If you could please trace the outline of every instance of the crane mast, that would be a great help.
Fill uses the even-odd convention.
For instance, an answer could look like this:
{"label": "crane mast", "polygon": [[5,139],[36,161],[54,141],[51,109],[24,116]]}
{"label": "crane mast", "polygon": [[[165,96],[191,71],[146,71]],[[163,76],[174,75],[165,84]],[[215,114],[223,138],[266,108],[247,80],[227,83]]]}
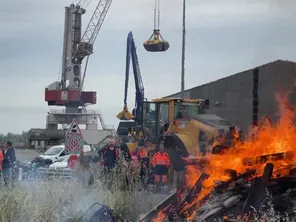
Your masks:
{"label": "crane mast", "polygon": [[112,0],[100,0],[93,14],[83,35],[82,34],[82,16],[87,11],[78,5],[73,4],[65,8],[65,19],[64,42],[62,64],[62,74],[61,83],[62,89],[82,89],[83,82],[81,76],[81,66],[83,59],[93,53],[93,46],[100,29],[111,5]]}
{"label": "crane mast", "polygon": [[61,89],[65,90],[66,89],[80,89],[81,79],[81,68],[82,58],[76,57],[78,56],[73,56],[76,51],[76,49],[81,43],[82,14],[87,11],[78,5],[71,4],[70,7],[65,7],[65,17],[64,36],[63,49],[62,66],[61,85]]}

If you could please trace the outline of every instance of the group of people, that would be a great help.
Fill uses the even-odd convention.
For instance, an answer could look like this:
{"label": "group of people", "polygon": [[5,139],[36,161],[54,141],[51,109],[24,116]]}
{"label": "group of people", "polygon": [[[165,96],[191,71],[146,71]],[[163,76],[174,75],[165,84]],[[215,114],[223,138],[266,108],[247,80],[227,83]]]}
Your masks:
{"label": "group of people", "polygon": [[[139,168],[140,176],[143,185],[147,185],[147,179],[149,176],[149,172],[153,172],[154,180],[154,184],[158,187],[168,184],[170,174],[173,178],[173,189],[176,189],[184,178],[186,169],[184,161],[182,158],[182,154],[172,148],[170,153],[165,151],[163,142],[160,144],[158,152],[154,153],[153,156],[149,155],[148,149],[144,142],[138,142],[136,147],[134,150],[130,151],[126,143],[118,145],[116,139],[111,139],[108,144],[103,149],[99,150],[99,154],[102,160],[101,165],[104,166],[104,171],[108,173],[110,170],[114,169],[119,159],[120,150],[125,159],[129,162],[131,167]],[[6,185],[14,186],[13,179],[14,181],[13,171],[13,167],[16,160],[16,154],[11,141],[7,141],[0,152],[0,175],[2,175]]]}
{"label": "group of people", "polygon": [[13,145],[12,142],[8,141],[7,141],[2,148],[0,152],[0,172],[3,177],[5,185],[15,186],[14,185],[14,177],[13,166],[16,160],[16,156],[15,149],[12,145]]}
{"label": "group of people", "polygon": [[168,184],[170,176],[171,174],[173,177],[173,189],[176,189],[183,179],[185,175],[185,170],[186,170],[184,161],[181,156],[180,153],[173,151],[170,154],[165,151],[163,142],[160,144],[158,152],[154,153],[152,157],[149,154],[148,149],[144,142],[138,142],[136,148],[130,151],[127,144],[121,144],[118,147],[115,139],[111,139],[106,147],[105,147],[98,152],[102,159],[101,165],[104,166],[105,172],[108,172],[115,167],[119,157],[120,149],[124,156],[131,166],[140,169],[140,177],[144,186],[147,182],[147,177],[149,177],[149,172],[153,172],[154,179],[154,183],[158,189],[159,188]]}

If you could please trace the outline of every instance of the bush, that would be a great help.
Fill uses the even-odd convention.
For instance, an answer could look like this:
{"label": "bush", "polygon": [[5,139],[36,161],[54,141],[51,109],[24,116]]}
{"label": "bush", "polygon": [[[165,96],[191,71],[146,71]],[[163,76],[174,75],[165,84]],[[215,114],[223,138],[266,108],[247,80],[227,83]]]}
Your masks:
{"label": "bush", "polygon": [[101,174],[102,176],[94,180],[100,184],[94,184],[94,187],[102,187],[105,192],[105,198],[104,203],[108,206],[112,208],[118,215],[125,219],[134,221],[138,219],[139,215],[147,212],[164,197],[154,195],[150,192],[143,189],[140,178],[140,172],[138,168],[133,168],[128,165],[124,160],[124,158],[120,158],[118,165],[110,172],[106,174]]}

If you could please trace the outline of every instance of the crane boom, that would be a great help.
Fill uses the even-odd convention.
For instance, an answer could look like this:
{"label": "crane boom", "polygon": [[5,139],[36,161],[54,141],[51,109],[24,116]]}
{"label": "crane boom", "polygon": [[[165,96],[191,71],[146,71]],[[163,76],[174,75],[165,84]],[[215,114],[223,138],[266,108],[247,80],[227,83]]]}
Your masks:
{"label": "crane boom", "polygon": [[93,53],[93,47],[94,43],[103,23],[106,16],[113,0],[100,0],[91,18],[83,35],[82,34],[81,42],[78,47],[78,48],[73,56],[74,58],[78,56],[82,59],[86,56],[88,56]]}
{"label": "crane boom", "polygon": [[[137,118],[137,116],[139,116],[144,98],[144,87],[141,74],[136,48],[132,32],[129,32],[127,39],[126,58],[125,80],[124,99],[124,110],[120,113],[117,116],[118,119],[123,120],[131,120]],[[128,85],[129,85],[130,63],[131,59],[132,60],[132,64],[134,76],[135,86],[136,91],[135,102],[135,107],[132,115],[127,109]]]}
{"label": "crane boom", "polygon": [[112,1],[113,0],[100,0],[92,16],[84,33],[82,37],[82,42],[87,42],[91,44],[95,44],[94,43],[102,25],[104,20],[111,5]]}
{"label": "crane boom", "polygon": [[129,32],[127,39],[126,63],[125,83],[124,104],[125,105],[127,105],[128,87],[129,79],[130,63],[130,59],[132,59],[132,64],[134,76],[135,86],[136,91],[135,104],[135,109],[133,112],[134,116],[138,115],[141,109],[142,103],[144,99],[144,87],[141,74],[136,48],[132,32]]}

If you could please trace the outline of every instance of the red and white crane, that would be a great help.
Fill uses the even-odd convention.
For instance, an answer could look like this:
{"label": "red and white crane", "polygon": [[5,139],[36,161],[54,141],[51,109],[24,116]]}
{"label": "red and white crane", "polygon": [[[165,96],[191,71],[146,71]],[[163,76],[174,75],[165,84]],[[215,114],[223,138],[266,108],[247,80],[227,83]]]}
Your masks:
{"label": "red and white crane", "polygon": [[[73,3],[69,6],[65,8],[65,16],[64,31],[63,50],[61,74],[59,80],[49,85],[45,90],[45,100],[48,104],[48,106],[61,106],[66,108],[63,110],[52,110],[48,112],[46,129],[44,134],[48,135],[49,140],[57,140],[54,135],[62,135],[57,125],[61,125],[65,126],[71,124],[72,120],[75,119],[79,125],[85,125],[84,136],[86,138],[91,138],[88,140],[99,140],[99,134],[105,134],[109,132],[104,133],[98,129],[100,118],[99,113],[93,110],[86,109],[86,105],[96,104],[96,92],[92,91],[82,91],[89,57],[93,52],[95,41],[106,16],[113,0],[99,0],[99,1],[90,20],[84,33],[82,35],[82,17],[86,12],[85,5],[88,6],[91,0],[75,0],[79,3]],[[90,144],[92,144],[99,141],[86,141]]]}
{"label": "red and white crane", "polygon": [[68,7],[65,7],[65,14],[64,37],[63,47],[62,66],[61,79],[49,85],[45,90],[45,99],[49,106],[65,106],[67,111],[73,112],[74,110],[87,104],[96,104],[96,92],[87,92],[82,90],[85,74],[81,70],[84,59],[86,56],[85,70],[87,68],[88,58],[93,52],[94,43],[113,0],[100,0],[93,14],[83,35],[81,35],[82,31],[82,16],[87,11],[78,5],[72,4]]}

